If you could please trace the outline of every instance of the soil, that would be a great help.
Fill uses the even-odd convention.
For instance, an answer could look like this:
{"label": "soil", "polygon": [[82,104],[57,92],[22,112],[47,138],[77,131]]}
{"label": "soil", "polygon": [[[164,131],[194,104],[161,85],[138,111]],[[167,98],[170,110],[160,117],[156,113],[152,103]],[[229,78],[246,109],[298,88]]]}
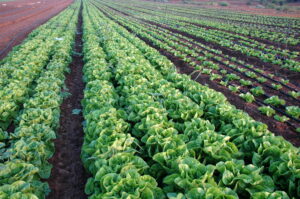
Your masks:
{"label": "soil", "polygon": [[[149,40],[140,36],[141,35],[135,35],[139,38],[144,41],[150,46],[156,49],[164,56],[165,56],[174,63],[179,73],[185,74],[189,75],[193,73],[191,77],[193,80],[198,82],[203,85],[207,85],[211,88],[219,92],[221,92],[226,96],[227,100],[237,108],[242,110],[246,112],[253,118],[258,121],[262,122],[268,125],[268,129],[276,135],[282,136],[289,141],[294,145],[298,147],[300,146],[300,138],[295,131],[293,127],[288,124],[279,122],[272,118],[262,114],[258,110],[258,105],[256,104],[246,102],[237,95],[233,93],[224,86],[222,86],[213,81],[210,80],[208,75],[199,74],[198,72],[194,72],[194,68],[190,66],[186,63],[163,49],[161,49],[156,46]],[[132,31],[121,25],[121,24],[114,20],[117,23],[121,26],[125,28],[132,33]],[[108,15],[104,12],[105,15],[111,19]]]}
{"label": "soil", "polygon": [[56,15],[66,8],[69,5],[74,1],[72,0],[55,0],[51,1],[43,0],[15,0],[17,1],[5,2],[1,2],[0,5],[0,59],[4,58],[8,54],[12,47],[21,43],[27,36],[30,32]]}
{"label": "soil", "polygon": [[82,48],[82,7],[79,16],[79,21],[77,25],[77,31],[74,50],[73,60],[70,66],[71,72],[66,77],[65,83],[71,96],[70,96],[64,100],[61,106],[61,111],[60,126],[57,133],[58,138],[54,141],[55,145],[55,154],[49,161],[53,166],[50,178],[46,181],[50,184],[51,192],[47,198],[50,199],[76,199],[74,198],[83,199],[87,198],[84,192],[84,187],[88,177],[88,175],[85,171],[80,157],[83,140],[83,131],[82,122],[84,121],[82,113],[78,114],[72,114],[73,109],[78,109],[82,110],[81,101],[83,98],[83,91],[85,86],[82,79],[83,75],[82,69],[83,65]]}

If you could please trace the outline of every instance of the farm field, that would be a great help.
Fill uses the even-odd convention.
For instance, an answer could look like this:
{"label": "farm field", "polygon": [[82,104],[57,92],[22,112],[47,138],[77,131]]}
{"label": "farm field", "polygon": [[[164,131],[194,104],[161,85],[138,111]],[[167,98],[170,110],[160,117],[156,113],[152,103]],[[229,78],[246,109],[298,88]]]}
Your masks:
{"label": "farm field", "polygon": [[44,0],[18,0],[5,2],[7,1],[0,2],[0,58],[4,58],[11,49],[14,46],[21,43],[31,31],[51,18],[64,9],[73,1],[71,0],[65,0],[61,1],[57,0],[50,1]]}
{"label": "farm field", "polygon": [[[225,0],[227,1],[219,0],[192,0],[194,1],[183,0],[186,2],[185,7],[191,7],[200,6],[203,8],[212,8],[216,9],[229,10],[236,12],[240,12],[249,14],[260,15],[269,16],[290,17],[300,17],[299,9],[292,10],[290,9],[287,11],[283,11],[270,8],[261,4],[264,1],[250,1],[238,0],[240,1],[232,0]],[[300,6],[299,2],[295,1],[294,2],[296,3],[292,3],[292,1],[287,1],[290,2],[286,5],[288,6],[296,8]],[[167,2],[174,4],[179,4],[176,6],[182,6],[182,0],[170,0]],[[224,1],[226,4],[226,6],[224,6]]]}
{"label": "farm field", "polygon": [[[107,0],[82,0],[54,2],[42,1],[45,6],[31,7],[26,0],[10,2],[26,6],[0,12],[0,25],[17,29],[18,23],[31,24],[27,20],[36,20],[36,26],[27,25],[28,37],[21,44],[13,48],[0,62],[0,198],[7,199],[85,199],[111,198],[142,199],[207,199],[211,198],[242,199],[300,199],[300,71],[300,18],[260,15],[225,9],[170,3],[131,0],[127,1]],[[35,13],[42,11],[43,18]],[[9,17],[17,22],[10,23]]]}

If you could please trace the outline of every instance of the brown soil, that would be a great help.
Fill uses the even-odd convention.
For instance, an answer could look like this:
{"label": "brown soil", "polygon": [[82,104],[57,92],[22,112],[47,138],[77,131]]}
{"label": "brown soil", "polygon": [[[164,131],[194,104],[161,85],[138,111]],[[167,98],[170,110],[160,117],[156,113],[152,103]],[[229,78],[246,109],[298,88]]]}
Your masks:
{"label": "brown soil", "polygon": [[88,176],[84,168],[80,157],[83,140],[83,132],[82,123],[84,119],[81,113],[77,115],[72,113],[72,109],[82,109],[81,104],[83,97],[84,84],[82,79],[83,75],[82,69],[83,65],[82,48],[82,16],[80,10],[79,20],[77,27],[77,32],[74,50],[73,60],[70,65],[71,73],[67,75],[65,83],[71,94],[72,95],[64,100],[61,106],[61,111],[60,126],[58,130],[58,138],[54,141],[55,145],[55,154],[49,161],[53,166],[50,178],[47,181],[51,187],[51,192],[47,199],[69,199],[77,198],[83,199],[87,198],[84,192],[84,187],[87,180]]}
{"label": "brown soil", "polygon": [[[268,129],[276,135],[282,136],[296,146],[300,146],[300,138],[293,127],[288,124],[279,122],[272,118],[262,114],[258,110],[258,105],[251,103],[247,103],[236,94],[233,93],[225,87],[220,85],[215,82],[210,80],[208,75],[201,75],[200,76],[198,72],[194,72],[194,68],[190,66],[186,63],[163,49],[158,48],[157,46],[147,39],[140,36],[141,35],[135,35],[139,38],[144,41],[150,46],[158,50],[161,54],[165,56],[172,61],[180,73],[189,75],[193,73],[192,78],[196,81],[204,85],[208,85],[211,88],[215,90],[224,94],[229,102],[234,105],[238,108],[246,112],[253,118],[258,121],[262,122],[268,125]],[[128,31],[132,33],[132,31],[121,25],[121,24],[114,20],[104,12],[103,13],[109,18],[128,30]]]}
{"label": "brown soil", "polygon": [[40,25],[46,22],[53,17],[63,10],[70,4],[74,1],[72,0],[55,0],[51,1],[43,0],[16,0],[18,1],[6,2],[1,2],[0,5],[0,59],[4,58],[7,54],[12,48],[12,47],[21,43],[32,30],[36,28]]}

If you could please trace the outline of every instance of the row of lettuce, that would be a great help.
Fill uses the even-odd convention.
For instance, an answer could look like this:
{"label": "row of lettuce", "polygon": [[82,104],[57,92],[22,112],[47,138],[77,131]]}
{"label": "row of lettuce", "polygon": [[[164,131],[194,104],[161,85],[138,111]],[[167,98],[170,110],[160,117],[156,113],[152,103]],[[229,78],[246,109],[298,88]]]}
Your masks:
{"label": "row of lettuce", "polygon": [[161,4],[150,2],[143,2],[134,0],[126,1],[126,5],[123,2],[115,1],[114,2],[120,5],[128,7],[134,12],[141,11],[144,13],[150,13],[154,16],[161,16],[165,18],[171,18],[175,19],[179,22],[188,22],[189,24],[193,24],[199,27],[209,27],[213,29],[223,30],[224,32],[228,32],[238,34],[242,36],[252,37],[253,39],[257,39],[261,41],[267,40],[281,44],[295,45],[299,44],[299,39],[297,35],[299,31],[299,25],[300,23],[298,18],[264,16],[260,15],[249,15],[235,11],[227,11],[220,9],[213,9],[198,7],[192,7],[183,5]]}
{"label": "row of lettuce", "polygon": [[193,81],[188,76],[177,74],[173,64],[167,59],[126,30],[109,19],[89,2],[84,1],[83,15],[84,53],[84,75],[86,83],[83,102],[85,125],[84,129],[85,133],[84,142],[82,149],[82,159],[86,168],[92,175],[88,180],[85,191],[92,198],[228,198],[296,198],[300,197],[299,172],[299,150],[280,137],[275,136],[267,130],[267,126],[252,119],[246,114],[229,104],[223,95]]}
{"label": "row of lettuce", "polygon": [[132,11],[132,8],[128,7],[126,3],[119,3],[106,2],[108,6],[125,13],[150,22],[169,29],[174,32],[178,31],[182,34],[186,34],[196,38],[210,43],[215,47],[220,47],[228,49],[233,52],[240,53],[246,56],[258,58],[261,62],[274,64],[279,66],[293,71],[300,72],[299,63],[296,59],[300,56],[298,51],[291,51],[287,49],[281,49],[274,45],[266,44],[260,42],[250,38],[246,36],[242,36],[233,32],[229,32],[225,30],[220,30],[216,28],[212,28],[211,26],[200,26],[193,23],[191,25],[191,21],[193,21],[193,17],[177,17],[170,13],[169,15],[164,14],[161,10],[146,10],[142,8],[138,7],[134,7],[134,11]]}
{"label": "row of lettuce", "polygon": [[221,86],[225,86],[234,94],[239,94],[235,97],[240,97],[248,103],[256,103],[258,106],[258,110],[269,117],[274,116],[274,120],[282,122],[288,122],[294,126],[294,130],[299,132],[300,130],[298,122],[300,115],[299,100],[300,92],[289,85],[296,87],[285,79],[275,78],[274,74],[268,73],[250,64],[246,64],[240,60],[236,60],[234,57],[224,56],[221,51],[217,51],[184,36],[179,34],[175,34],[167,30],[148,23],[143,22],[128,16],[119,16],[119,13],[95,2],[95,5],[103,11],[109,17],[140,37],[148,41],[158,48],[162,49],[188,64],[194,67],[197,71],[203,75],[210,75],[210,81],[215,82]]}
{"label": "row of lettuce", "polygon": [[[286,28],[290,26],[291,29],[295,29],[300,28],[300,23],[298,18],[285,17],[279,17],[260,15],[243,12],[228,10],[224,9],[210,8],[198,6],[193,6],[181,4],[167,4],[166,12],[172,11],[177,14],[194,14],[195,16],[210,17],[214,17],[216,18],[230,21],[231,23],[238,22],[247,24],[252,25],[259,25],[267,27],[269,26],[274,27],[279,27]],[[151,2],[138,2],[134,0],[130,0],[130,4],[134,4],[138,3],[140,7],[150,8],[154,9],[166,4],[159,4]]]}
{"label": "row of lettuce", "polygon": [[[74,41],[79,10],[79,2],[76,2],[60,14],[31,33],[22,45],[16,47],[2,62],[0,68],[1,72],[0,117],[1,122],[0,135],[0,199],[43,199],[50,191],[48,184],[44,182],[50,175],[52,166],[47,160],[52,157],[54,151],[54,145],[53,141],[56,137],[56,131],[59,124],[60,112],[60,105],[63,99],[61,91],[64,85],[64,73],[68,71],[68,66],[72,58],[72,50]],[[7,128],[14,121],[15,128],[14,132],[6,133]]]}
{"label": "row of lettuce", "polygon": [[[299,151],[285,140],[270,133],[264,124],[254,121],[246,114],[236,109],[228,103],[223,95],[193,81],[186,76],[177,74],[171,62],[124,29],[107,18],[92,5],[84,1],[83,17],[84,21],[84,78],[86,85],[83,102],[85,123],[85,136],[82,151],[82,159],[86,168],[92,175],[86,186],[86,193],[92,198],[256,198],[299,198]],[[6,199],[26,198],[31,199],[44,198],[50,191],[47,183],[42,181],[50,176],[51,166],[47,161],[54,153],[53,140],[56,136],[55,132],[59,123],[60,105],[63,98],[61,91],[64,84],[64,75],[71,60],[72,48],[74,42],[80,2],[76,2],[72,6],[30,35],[23,45],[16,48],[1,64],[0,69],[4,78],[1,84],[4,90],[9,87],[12,92],[1,93],[1,100],[11,105],[1,111],[0,148],[0,197]],[[5,131],[13,120],[17,128],[10,135]],[[37,43],[46,43],[41,49]]]}

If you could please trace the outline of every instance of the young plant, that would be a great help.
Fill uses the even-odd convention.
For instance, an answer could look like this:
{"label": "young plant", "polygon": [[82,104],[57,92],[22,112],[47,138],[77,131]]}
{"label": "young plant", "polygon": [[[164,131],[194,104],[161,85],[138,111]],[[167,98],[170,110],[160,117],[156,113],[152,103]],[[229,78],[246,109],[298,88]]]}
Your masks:
{"label": "young plant", "polygon": [[285,84],[289,83],[289,80],[287,79],[281,79],[280,82],[283,82],[281,83]]}
{"label": "young plant", "polygon": [[240,79],[240,83],[244,86],[248,86],[252,85],[252,82],[249,80]]}
{"label": "young plant", "polygon": [[272,83],[272,87],[277,90],[281,89],[282,87],[282,85],[278,84],[276,84]]}
{"label": "young plant", "polygon": [[210,79],[211,81],[216,79],[220,79],[223,77],[221,75],[217,74],[212,74],[210,77]]}
{"label": "young plant", "polygon": [[257,86],[257,87],[250,89],[251,93],[255,96],[259,96],[265,94],[265,93],[262,87],[261,86]]}
{"label": "young plant", "polygon": [[274,119],[281,122],[285,122],[289,120],[289,118],[285,116],[280,116],[276,114],[274,117]]}
{"label": "young plant", "polygon": [[228,81],[220,81],[220,84],[224,86],[227,86],[228,85]]}
{"label": "young plant", "polygon": [[285,103],[285,100],[281,99],[277,96],[274,96],[270,97],[268,99],[264,100],[265,103],[275,106],[285,105],[286,101]]}
{"label": "young plant", "polygon": [[258,76],[253,72],[249,71],[245,73],[248,77],[255,78]]}
{"label": "young plant", "polygon": [[267,81],[267,79],[263,77],[260,77],[256,79],[261,83],[263,83]]}
{"label": "young plant", "polygon": [[239,95],[239,96],[245,100],[246,102],[251,103],[254,101],[255,101],[255,99],[253,95],[251,93],[247,92],[248,93],[244,94],[243,93]]}
{"label": "young plant", "polygon": [[289,93],[289,95],[290,95],[294,98],[298,99],[296,98],[300,97],[300,92],[291,91],[287,93]]}
{"label": "young plant", "polygon": [[258,108],[259,111],[264,114],[268,116],[269,117],[273,116],[275,114],[275,110],[273,109],[269,106],[262,106]]}
{"label": "young plant", "polygon": [[300,115],[300,108],[297,106],[287,106],[286,109],[287,114],[288,114],[298,119],[299,119]]}
{"label": "young plant", "polygon": [[232,73],[231,74],[227,74],[226,77],[228,80],[229,81],[235,80],[239,80],[241,78],[237,75]]}
{"label": "young plant", "polygon": [[229,90],[235,93],[239,91],[240,86],[234,86],[230,85],[228,88],[229,88]]}

